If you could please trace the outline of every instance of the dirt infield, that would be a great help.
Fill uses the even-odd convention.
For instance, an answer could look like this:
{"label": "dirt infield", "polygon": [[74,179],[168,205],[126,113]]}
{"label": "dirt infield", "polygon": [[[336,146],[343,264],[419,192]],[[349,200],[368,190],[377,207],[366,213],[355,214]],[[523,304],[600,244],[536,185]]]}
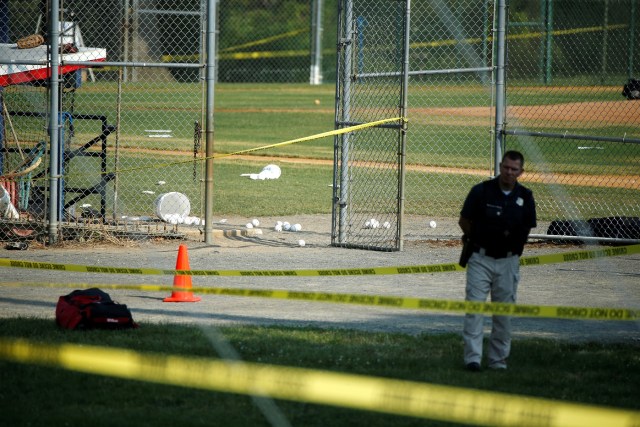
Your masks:
{"label": "dirt infield", "polygon": [[[583,126],[591,128],[616,124],[634,126],[640,125],[640,102],[624,101],[575,102],[557,104],[522,106],[508,106],[506,115],[511,125],[515,124],[529,126],[542,123],[546,128],[551,127],[567,126],[572,127]],[[410,120],[420,123],[435,122],[439,124],[477,126],[491,126],[495,110],[491,107],[448,107],[446,108],[421,108],[411,109],[411,115]]]}
{"label": "dirt infield", "polygon": [[[640,189],[640,175],[623,175],[603,174],[597,175],[556,173],[552,174],[526,173],[521,178],[522,182],[598,187],[605,188]],[[256,155],[234,155],[224,158],[228,160],[235,159],[267,163],[284,163],[319,165],[331,167],[334,160],[312,158]],[[405,170],[429,173],[456,174],[489,177],[489,171],[485,169],[459,168],[451,167],[420,165],[408,163]],[[120,148],[124,151],[158,155],[179,156],[185,156],[185,151]],[[366,166],[370,167],[372,163],[367,161]],[[357,161],[353,165],[358,166]]]}
{"label": "dirt infield", "polygon": [[[621,101],[575,102],[557,104],[507,107],[507,116],[511,122],[511,127],[515,124],[530,128],[539,125],[549,128],[564,129],[568,127],[582,126],[586,129],[615,124],[634,126],[640,125],[640,102]],[[478,126],[492,127],[494,112],[493,107],[435,107],[433,108],[411,108],[410,119],[412,123],[436,125]],[[624,175],[608,174],[592,175],[588,174],[538,173],[525,173],[521,181],[535,183],[629,189],[640,190],[640,174],[628,174]],[[256,161],[323,165],[332,166],[334,160],[293,157],[267,156],[257,155],[235,155],[226,158]],[[420,165],[408,163],[405,168],[409,171],[433,173],[459,174],[488,177],[490,171],[483,169],[477,169]],[[121,148],[122,151],[160,155],[168,155],[185,156],[185,151],[158,150],[139,148]],[[261,109],[244,109],[242,110],[227,110],[235,112],[266,112]],[[275,109],[269,112],[293,112],[290,110]],[[581,88],[560,88],[564,91],[580,89]],[[541,91],[537,87],[530,90]]]}
{"label": "dirt infield", "polygon": [[[191,269],[254,270],[332,269],[439,264],[457,260],[460,248],[457,242],[421,241],[416,230],[414,240],[407,240],[403,252],[382,252],[330,247],[331,215],[301,215],[289,218],[303,225],[302,231],[294,233],[277,232],[271,227],[278,218],[260,218],[265,228],[214,239],[213,245],[196,242],[157,240],[111,244],[72,244],[59,247],[31,247],[25,251],[0,250],[0,258],[54,263],[131,268],[174,269],[179,243],[187,244]],[[163,303],[169,293],[138,290],[107,290],[115,300],[127,304],[138,322],[169,322],[222,325],[280,325],[302,327],[342,328],[408,334],[461,332],[462,316],[457,313],[248,297],[201,295],[202,301],[195,303]],[[637,289],[640,255],[636,254],[594,260],[522,267],[518,301],[522,304],[589,307],[640,308],[640,294]],[[193,287],[213,287],[265,289],[459,300],[464,298],[464,272],[423,274],[286,277],[282,276],[193,276]],[[151,284],[172,285],[172,275],[149,275],[88,273],[12,268],[0,268],[0,317],[35,316],[53,320],[57,298],[76,288],[75,282],[99,287],[103,284]],[[576,341],[625,342],[640,344],[640,325],[634,322],[565,320],[538,318],[513,318],[515,337],[537,337]],[[526,255],[574,251],[581,247],[535,243],[528,246]],[[223,226],[229,230],[242,228],[248,219],[229,217]],[[35,286],[33,282],[60,284],[61,287]],[[298,245],[299,238],[306,241],[304,248]]]}
{"label": "dirt infield", "polygon": [[546,123],[550,121],[555,125],[560,122],[572,125],[570,126],[584,125],[588,127],[609,126],[613,124],[626,125],[636,127],[640,124],[640,102],[624,101],[577,102],[547,105],[529,106],[507,106],[507,116],[522,121],[542,121]]}
{"label": "dirt infield", "polygon": [[[521,179],[523,183],[538,183],[568,185],[600,187],[607,188],[640,189],[640,175],[614,175],[610,174],[602,175],[570,174],[565,174],[557,173],[553,174],[525,173]],[[482,169],[459,168],[449,167],[430,166],[411,164],[407,164],[405,170],[429,173],[456,174],[468,175],[488,177],[490,171]],[[283,163],[310,164],[332,166],[334,160],[267,156],[258,156],[238,155],[231,158],[252,161],[262,161],[272,163],[278,162]],[[372,162],[367,162],[366,166],[370,167]],[[357,161],[352,165],[357,166]]]}

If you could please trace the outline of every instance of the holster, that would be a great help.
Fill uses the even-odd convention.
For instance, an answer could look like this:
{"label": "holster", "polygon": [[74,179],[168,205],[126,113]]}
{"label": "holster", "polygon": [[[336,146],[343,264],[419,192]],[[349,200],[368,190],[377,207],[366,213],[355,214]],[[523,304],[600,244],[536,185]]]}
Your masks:
{"label": "holster", "polygon": [[463,242],[462,250],[460,255],[459,264],[462,268],[466,267],[468,261],[472,255],[474,251],[474,246],[471,240],[468,236],[464,235],[462,237],[462,244]]}

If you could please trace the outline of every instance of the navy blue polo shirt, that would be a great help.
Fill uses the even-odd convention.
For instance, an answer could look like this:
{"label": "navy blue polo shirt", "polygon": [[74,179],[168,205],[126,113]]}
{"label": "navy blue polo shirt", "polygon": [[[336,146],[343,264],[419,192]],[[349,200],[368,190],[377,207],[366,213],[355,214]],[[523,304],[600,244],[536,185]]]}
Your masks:
{"label": "navy blue polo shirt", "polygon": [[530,230],[536,226],[536,214],[535,203],[532,191],[518,183],[508,195],[504,194],[499,185],[498,177],[476,185],[471,189],[462,207],[461,216],[472,222],[471,240],[477,245],[484,248],[489,252],[497,253],[510,252],[514,254],[521,255]]}

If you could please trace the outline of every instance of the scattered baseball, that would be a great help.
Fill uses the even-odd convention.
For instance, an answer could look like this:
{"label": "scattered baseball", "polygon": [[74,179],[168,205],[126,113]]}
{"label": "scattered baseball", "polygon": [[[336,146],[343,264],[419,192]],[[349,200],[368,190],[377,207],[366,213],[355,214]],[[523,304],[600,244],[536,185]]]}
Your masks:
{"label": "scattered baseball", "polygon": [[300,239],[298,242],[299,246],[304,247],[306,243],[305,242],[304,240]]}
{"label": "scattered baseball", "polygon": [[432,220],[429,224],[431,228],[436,228],[437,224],[436,221]]}
{"label": "scattered baseball", "polygon": [[260,223],[258,219],[253,219],[251,222],[254,227],[258,227]]}
{"label": "scattered baseball", "polygon": [[247,223],[245,227],[248,229],[252,229],[253,228],[253,224],[250,222],[248,223]]}
{"label": "scattered baseball", "polygon": [[301,224],[298,223],[291,225],[292,231],[300,231],[302,228]]}
{"label": "scattered baseball", "polygon": [[379,221],[374,218],[371,218],[365,222],[364,228],[373,229],[380,227],[380,225]]}
{"label": "scattered baseball", "polygon": [[282,229],[285,231],[289,231],[291,227],[290,223],[285,221],[282,225]]}
{"label": "scattered baseball", "polygon": [[281,232],[283,228],[282,225],[283,224],[277,224],[274,226],[274,230],[277,232]]}

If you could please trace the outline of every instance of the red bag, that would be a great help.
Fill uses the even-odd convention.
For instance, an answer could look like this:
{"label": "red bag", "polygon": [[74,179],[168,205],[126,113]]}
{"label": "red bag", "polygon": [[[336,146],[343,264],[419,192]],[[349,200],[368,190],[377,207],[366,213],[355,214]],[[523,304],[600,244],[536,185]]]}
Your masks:
{"label": "red bag", "polygon": [[97,288],[92,288],[84,290],[76,290],[67,295],[60,296],[56,308],[56,322],[58,326],[67,329],[116,329],[135,328],[139,326],[133,321],[131,312],[126,305],[117,303],[112,300],[108,294]]}

